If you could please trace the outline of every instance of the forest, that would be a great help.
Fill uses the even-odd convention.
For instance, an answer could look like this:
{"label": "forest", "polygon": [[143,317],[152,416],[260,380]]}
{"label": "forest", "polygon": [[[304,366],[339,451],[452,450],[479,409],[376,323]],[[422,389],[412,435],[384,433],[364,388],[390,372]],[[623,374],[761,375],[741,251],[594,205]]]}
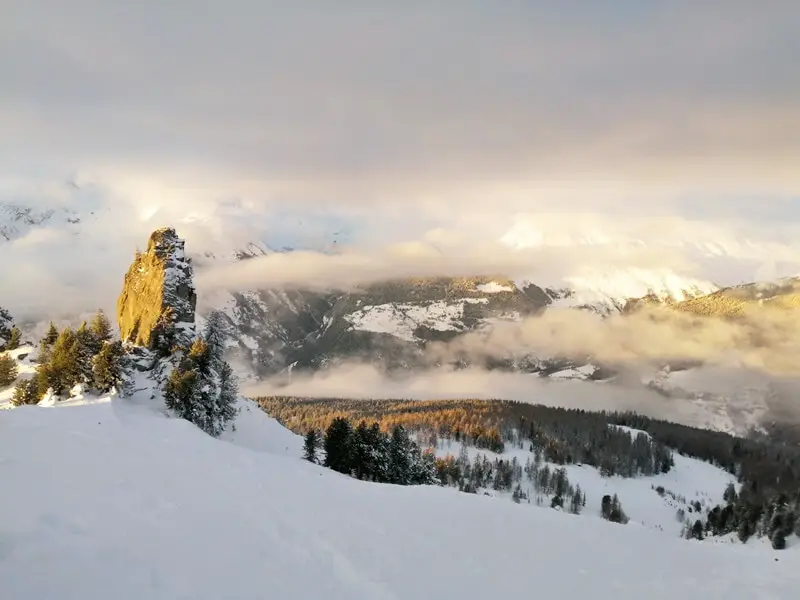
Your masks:
{"label": "forest", "polygon": [[[741,484],[739,491],[727,490],[723,503],[711,508],[702,520],[699,514],[686,535],[697,538],[735,533],[743,543],[753,536],[768,536],[776,550],[785,547],[785,537],[794,532],[800,533],[800,450],[796,444],[761,435],[747,438],[672,423],[629,412],[597,412],[543,406],[512,401],[462,400],[365,400],[276,396],[255,398],[262,408],[289,429],[306,437],[312,431],[321,441],[334,421],[367,426],[389,437],[398,428],[414,434],[416,451],[424,455],[423,447],[435,447],[437,439],[447,439],[500,454],[508,447],[528,448],[532,457],[524,464],[502,458],[490,460],[484,455],[471,458],[463,451],[459,456],[433,460],[436,482],[473,493],[480,488],[511,491],[515,501],[532,501],[522,493],[518,481],[527,476],[537,492],[536,503],[543,501],[538,492],[551,497],[551,505],[564,507],[577,514],[582,507],[581,491],[572,486],[558,468],[551,469],[546,463],[558,465],[583,464],[594,466],[605,476],[638,477],[668,472],[674,464],[672,452],[709,462],[735,475]],[[618,498],[603,498],[602,515],[611,520],[626,521]],[[631,435],[625,427],[647,432]]]}

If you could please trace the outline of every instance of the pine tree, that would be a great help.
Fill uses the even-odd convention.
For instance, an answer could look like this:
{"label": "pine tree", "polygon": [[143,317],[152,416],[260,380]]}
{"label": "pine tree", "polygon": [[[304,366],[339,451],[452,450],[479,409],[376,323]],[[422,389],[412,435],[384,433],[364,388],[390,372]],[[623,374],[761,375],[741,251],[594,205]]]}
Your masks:
{"label": "pine tree", "polygon": [[572,496],[570,504],[570,512],[573,514],[580,514],[582,506],[582,497],[583,497],[580,486],[577,485]]}
{"label": "pine tree", "polygon": [[389,447],[389,469],[388,478],[389,482],[402,485],[409,485],[412,473],[411,441],[407,431],[401,424],[393,428],[391,435]]}
{"label": "pine tree", "polygon": [[16,360],[13,357],[6,353],[2,353],[0,356],[0,387],[6,387],[12,385],[18,376],[18,368]]}
{"label": "pine tree", "polygon": [[51,346],[57,341],[59,334],[58,330],[53,322],[51,321],[47,332],[43,340],[46,345]]}
{"label": "pine tree", "polygon": [[42,395],[39,391],[39,384],[36,374],[34,377],[30,379],[20,381],[17,385],[11,400],[12,404],[16,406],[36,404],[40,401]]}
{"label": "pine tree", "polygon": [[217,429],[221,433],[227,425],[230,422],[236,417],[237,413],[236,403],[239,395],[237,378],[232,368],[228,362],[222,361],[220,368],[219,379],[219,393],[216,406],[215,417]]}
{"label": "pine tree", "polygon": [[167,379],[164,391],[165,404],[167,408],[174,411],[178,417],[185,419],[199,425],[200,421],[198,407],[195,401],[195,393],[197,378],[197,372],[191,368],[188,359],[184,358],[179,366],[173,369]]}
{"label": "pine tree", "polygon": [[326,431],[323,442],[325,454],[325,466],[342,473],[348,474],[352,473],[353,453],[352,445],[353,439],[353,432],[352,427],[347,419],[340,417],[336,417],[330,424]]}
{"label": "pine tree", "polygon": [[411,479],[411,483],[415,485],[431,485],[439,483],[437,476],[435,454],[432,448],[421,453],[417,450],[417,455],[412,467]]}
{"label": "pine tree", "polygon": [[99,353],[93,358],[92,379],[93,387],[101,393],[107,393],[113,388],[119,388],[123,378],[122,361],[124,354],[123,346],[120,340],[111,342],[105,341]]}
{"label": "pine tree", "polygon": [[109,342],[112,337],[112,327],[103,310],[99,309],[91,321],[89,328],[94,336],[97,346],[95,353],[99,352],[104,342]]}
{"label": "pine tree", "polygon": [[7,346],[11,337],[11,331],[13,327],[13,320],[11,315],[7,309],[0,307],[0,350],[7,350],[14,349]]}
{"label": "pine tree", "polygon": [[61,396],[68,391],[81,380],[82,376],[78,339],[76,333],[67,327],[58,336],[50,354],[47,363],[41,365],[40,370],[49,388],[52,388],[54,394]]}
{"label": "pine tree", "polygon": [[304,458],[310,462],[314,463],[318,463],[317,455],[320,440],[318,432],[314,429],[310,429],[305,436],[304,447]]}
{"label": "pine tree", "polygon": [[211,354],[221,360],[224,356],[225,346],[225,342],[226,320],[224,315],[221,311],[215,310],[208,315],[203,333],[203,339],[210,349]]}
{"label": "pine tree", "polygon": [[75,333],[76,337],[76,355],[81,382],[91,382],[93,378],[93,358],[99,352],[100,347],[94,334],[90,329],[86,321],[83,321]]}
{"label": "pine tree", "polygon": [[18,348],[21,344],[21,331],[18,327],[14,326],[9,330],[9,338],[4,349],[9,350],[14,350]]}
{"label": "pine tree", "polygon": [[372,464],[373,442],[370,429],[367,424],[363,419],[353,432],[353,458],[354,474],[357,479],[371,479],[374,475],[374,468]]}
{"label": "pine tree", "polygon": [[238,396],[238,385],[231,366],[221,357],[222,346],[216,342],[216,335],[213,324],[209,323],[206,333],[212,341],[211,346],[203,339],[197,338],[187,353],[169,376],[165,389],[165,399],[167,407],[175,411],[178,416],[189,420],[214,437],[220,436],[228,423],[236,417],[236,403]]}

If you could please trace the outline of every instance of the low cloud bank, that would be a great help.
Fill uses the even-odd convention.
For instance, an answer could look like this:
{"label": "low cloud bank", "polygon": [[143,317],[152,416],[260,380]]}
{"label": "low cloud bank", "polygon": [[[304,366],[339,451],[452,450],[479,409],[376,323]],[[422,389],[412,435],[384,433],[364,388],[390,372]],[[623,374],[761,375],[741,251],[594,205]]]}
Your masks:
{"label": "low cloud bank", "polygon": [[[751,387],[759,397],[743,412],[739,406],[696,403],[689,395],[670,397],[645,386],[641,380],[629,379],[614,383],[591,382],[576,380],[552,380],[528,374],[491,371],[474,368],[458,370],[442,368],[409,374],[390,375],[366,364],[349,363],[330,370],[307,375],[294,375],[289,379],[279,377],[244,387],[242,391],[250,397],[277,395],[303,397],[430,400],[437,399],[503,399],[574,409],[631,411],[692,426],[738,430],[744,433],[752,422],[752,414],[760,414],[769,409],[783,408],[782,418],[796,420],[800,415],[785,399],[764,399],[770,395],[770,383],[757,375],[746,375],[740,370],[737,375],[740,384]],[[718,370],[699,375],[711,377],[718,383],[725,379],[727,372]],[[800,387],[793,381],[790,388],[796,392]],[[720,389],[719,393],[733,393],[737,391]]]}
{"label": "low cloud bank", "polygon": [[540,316],[526,319],[520,323],[500,322],[491,327],[460,336],[447,343],[434,343],[426,350],[434,360],[447,361],[463,354],[474,359],[502,358],[527,354],[589,359],[603,365],[629,368],[664,363],[697,362],[728,367],[745,368],[778,376],[800,376],[800,324],[794,311],[751,309],[742,318],[733,319],[711,316],[700,316],[664,307],[653,307],[628,315],[616,315],[605,318],[587,311],[567,309],[548,310]]}

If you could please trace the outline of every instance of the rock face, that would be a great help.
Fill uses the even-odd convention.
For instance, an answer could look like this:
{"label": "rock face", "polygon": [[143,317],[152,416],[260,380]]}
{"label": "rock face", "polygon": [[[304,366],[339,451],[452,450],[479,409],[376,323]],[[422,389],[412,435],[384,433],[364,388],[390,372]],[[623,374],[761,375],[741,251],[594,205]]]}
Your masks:
{"label": "rock face", "polygon": [[160,354],[168,354],[174,345],[188,346],[195,337],[195,321],[196,295],[193,282],[193,270],[191,262],[185,255],[185,243],[172,228],[162,228],[152,232],[146,252],[137,254],[125,277],[122,291],[117,304],[117,316],[122,341],[148,348]]}

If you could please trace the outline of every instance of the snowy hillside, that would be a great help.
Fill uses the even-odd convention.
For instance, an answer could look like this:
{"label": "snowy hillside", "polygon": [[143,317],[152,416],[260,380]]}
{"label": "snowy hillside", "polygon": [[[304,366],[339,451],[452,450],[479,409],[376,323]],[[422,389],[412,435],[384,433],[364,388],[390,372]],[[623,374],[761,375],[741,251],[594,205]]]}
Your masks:
{"label": "snowy hillside", "polygon": [[[236,433],[227,433],[227,440],[214,440],[186,421],[167,418],[144,408],[116,400],[100,404],[57,408],[24,407],[0,413],[0,475],[13,494],[0,495],[0,578],[8,598],[52,598],[82,600],[90,598],[194,600],[228,598],[356,599],[461,598],[466,600],[530,594],[569,599],[596,598],[636,599],[715,598],[734,600],[795,597],[800,582],[795,548],[777,556],[762,545],[717,545],[680,540],[631,524],[623,526],[434,487],[402,487],[356,481],[298,459],[299,440],[259,414],[243,411]],[[270,442],[254,448],[262,433]]]}
{"label": "snowy hillside", "polygon": [[[587,465],[569,464],[564,466],[569,483],[580,488],[585,495],[586,506],[581,509],[581,517],[600,518],[601,499],[606,495],[617,495],[625,512],[632,523],[676,537],[681,535],[686,520],[703,516],[695,513],[691,503],[698,502],[705,511],[722,502],[725,489],[730,484],[738,485],[732,475],[708,463],[674,453],[675,464],[668,473],[649,476],[627,477],[614,476],[604,477],[597,468]],[[515,460],[520,465],[530,464],[533,454],[526,448],[508,448],[501,454],[467,445],[465,450],[470,459],[485,456],[490,462],[499,459],[510,461]],[[535,484],[527,477],[523,477],[524,482],[520,486],[523,496],[521,504],[537,504],[549,510],[551,497],[538,491]],[[462,443],[446,439],[438,444],[435,455],[443,458],[449,456],[456,458],[462,451]],[[489,489],[478,489],[478,493],[512,500],[512,494]],[[542,461],[538,468],[548,467],[552,472],[562,466]],[[643,432],[628,430],[634,436]]]}

